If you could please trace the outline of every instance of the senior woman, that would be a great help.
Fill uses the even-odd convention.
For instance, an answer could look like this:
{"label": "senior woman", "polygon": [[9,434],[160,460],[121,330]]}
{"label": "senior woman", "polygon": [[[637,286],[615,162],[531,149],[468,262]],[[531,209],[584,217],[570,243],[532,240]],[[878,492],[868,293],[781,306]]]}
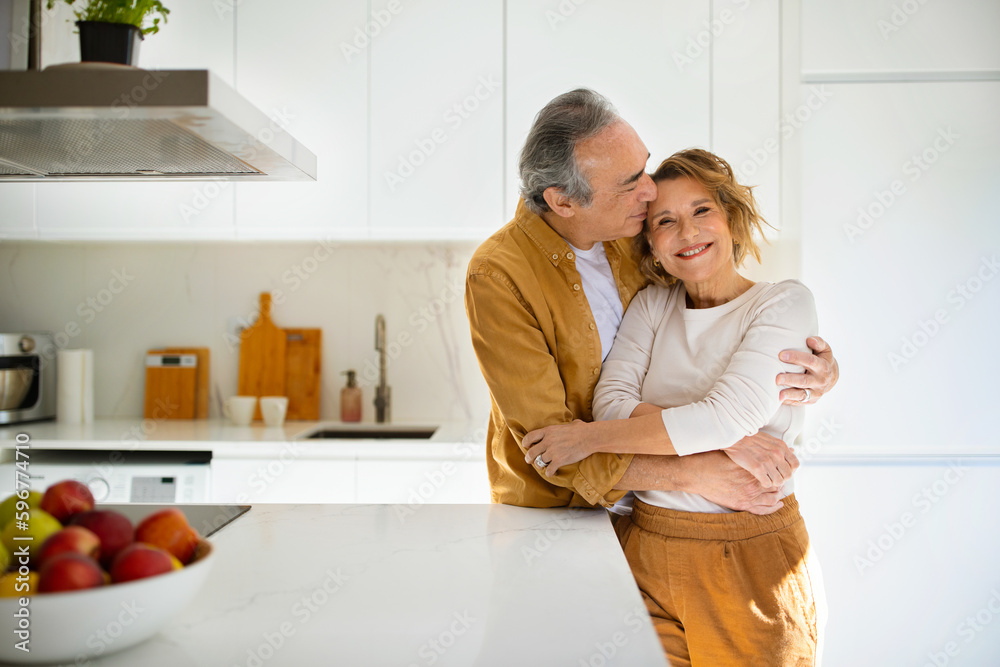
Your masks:
{"label": "senior woman", "polygon": [[684,455],[720,449],[766,484],[780,489],[783,505],[776,513],[762,516],[728,510],[699,495],[681,492],[637,491],[632,513],[615,525],[624,550],[672,665],[813,665],[819,659],[816,597],[822,594],[817,570],[809,557],[809,539],[792,490],[791,467],[768,465],[757,449],[732,444],[761,429],[790,444],[802,429],[803,406],[781,404],[775,374],[803,370],[778,361],[781,349],[805,349],[806,337],[816,336],[817,324],[812,293],[798,281],[752,282],[737,271],[748,252],[760,260],[753,233],[761,233],[762,221],[750,188],[737,183],[728,162],[706,151],[692,148],[669,157],[652,176],[659,191],[651,205],[644,232],[635,238],[642,270],[652,282],[628,307],[594,393],[594,415],[597,420],[625,419],[660,412],[667,437],[629,441],[601,441],[599,422],[546,427],[525,435],[526,459],[552,472],[596,452]]}

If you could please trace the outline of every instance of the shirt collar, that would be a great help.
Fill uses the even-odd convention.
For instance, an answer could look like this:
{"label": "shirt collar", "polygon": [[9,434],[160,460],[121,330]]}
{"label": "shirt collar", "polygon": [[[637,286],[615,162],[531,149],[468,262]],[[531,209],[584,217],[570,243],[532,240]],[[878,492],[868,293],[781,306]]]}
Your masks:
{"label": "shirt collar", "polygon": [[[571,251],[572,246],[556,232],[539,216],[526,207],[523,198],[519,198],[514,217],[515,223],[536,246],[539,250],[554,266],[558,266],[561,261],[570,259],[566,254]],[[606,255],[613,268],[617,266],[619,259],[619,251],[618,242],[602,243]]]}
{"label": "shirt collar", "polygon": [[531,211],[526,205],[523,198],[519,198],[515,214],[515,223],[538,248],[541,253],[548,258],[553,265],[558,265],[570,249],[570,245],[539,216]]}

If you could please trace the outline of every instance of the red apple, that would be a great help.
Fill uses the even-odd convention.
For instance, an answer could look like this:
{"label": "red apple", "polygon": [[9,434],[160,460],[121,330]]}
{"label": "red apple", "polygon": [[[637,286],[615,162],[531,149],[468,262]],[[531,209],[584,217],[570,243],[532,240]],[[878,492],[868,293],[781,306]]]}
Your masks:
{"label": "red apple", "polygon": [[48,560],[39,571],[39,579],[38,592],[42,593],[78,590],[96,587],[104,584],[103,573],[95,559],[76,553],[63,553]]}
{"label": "red apple", "polygon": [[115,556],[124,548],[134,542],[134,529],[129,519],[120,513],[110,510],[92,510],[74,515],[70,521],[71,525],[81,526],[95,533],[99,539],[101,545],[100,560],[101,564],[105,569],[109,568]]}
{"label": "red apple", "polygon": [[173,555],[183,564],[187,564],[193,555],[198,542],[199,537],[196,531],[190,527],[184,514],[178,508],[168,508],[154,513],[142,520],[136,527],[135,540],[160,547]]}
{"label": "red apple", "polygon": [[111,578],[114,583],[120,583],[162,574],[174,570],[170,554],[161,548],[139,542],[136,542],[123,549],[115,558],[110,571]]}
{"label": "red apple", "polygon": [[59,482],[49,487],[45,492],[40,503],[39,507],[49,513],[62,523],[66,523],[67,519],[75,513],[92,510],[95,504],[94,498],[89,488],[79,481],[70,479]]}
{"label": "red apple", "polygon": [[101,543],[99,537],[91,531],[83,527],[77,526],[68,526],[49,536],[42,545],[38,553],[34,557],[40,570],[48,560],[64,553],[76,553],[96,560],[100,553]]}

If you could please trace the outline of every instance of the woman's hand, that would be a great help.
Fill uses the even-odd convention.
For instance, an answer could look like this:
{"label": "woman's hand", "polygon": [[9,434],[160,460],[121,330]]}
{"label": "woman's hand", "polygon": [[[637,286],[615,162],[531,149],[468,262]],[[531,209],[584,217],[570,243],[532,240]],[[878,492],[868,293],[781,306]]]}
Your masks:
{"label": "woman's hand", "polygon": [[779,356],[782,361],[801,366],[806,369],[805,373],[781,373],[776,378],[776,385],[787,387],[780,392],[779,397],[783,404],[794,405],[812,404],[834,387],[839,379],[839,367],[830,347],[821,337],[811,337],[807,339],[807,344],[814,354],[791,350],[782,351]]}
{"label": "woman's hand", "polygon": [[[521,443],[527,450],[525,461],[539,469],[544,469],[545,476],[553,476],[561,466],[569,465],[581,461],[595,451],[587,436],[591,425],[578,419],[569,424],[554,425],[535,430],[526,434]],[[539,464],[536,459],[545,462],[544,466]]]}
{"label": "woman's hand", "polygon": [[734,462],[752,474],[760,483],[764,489],[779,489],[799,466],[797,458],[790,448],[781,440],[761,431],[756,434],[746,437],[735,444],[723,450]]}

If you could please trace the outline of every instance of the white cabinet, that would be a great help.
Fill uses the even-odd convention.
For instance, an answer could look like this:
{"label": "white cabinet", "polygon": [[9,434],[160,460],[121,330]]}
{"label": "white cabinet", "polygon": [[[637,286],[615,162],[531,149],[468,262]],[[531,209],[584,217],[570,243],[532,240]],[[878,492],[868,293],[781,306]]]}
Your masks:
{"label": "white cabinet", "polygon": [[[233,239],[233,187],[213,182],[146,183],[82,182],[78,183],[40,183],[35,186],[38,234],[41,238],[72,239],[148,240],[155,239]],[[233,43],[233,12],[219,10],[228,6],[226,2],[210,3],[194,0],[174,0],[168,4],[171,11],[166,25],[162,25],[159,33],[147,36],[140,49],[139,63],[142,67],[164,69],[208,69],[228,83],[232,83],[234,68]],[[78,37],[65,19],[73,14],[60,2],[60,7],[44,25],[45,64],[79,60]],[[12,184],[0,184],[4,197]]]}
{"label": "white cabinet", "polygon": [[[803,128],[803,279],[815,294],[823,336],[830,340],[842,365],[854,369],[844,373],[837,389],[809,410],[807,419],[816,425],[826,418],[843,425],[835,440],[859,448],[897,446],[900,452],[957,446],[965,450],[996,445],[996,433],[990,420],[975,417],[994,413],[1000,361],[992,354],[1000,321],[1000,234],[993,195],[1000,180],[1000,126],[987,110],[1000,108],[1000,82],[966,83],[830,84],[831,99]],[[913,406],[934,406],[920,415]]]}
{"label": "white cabinet", "polygon": [[371,137],[370,170],[371,231],[374,238],[428,238],[432,239],[483,238],[500,226],[503,221],[503,3],[499,0],[468,2],[461,0],[428,0],[417,4],[396,0],[386,3],[375,0],[371,8],[385,7],[385,24],[371,40]]}
{"label": "white cabinet", "polygon": [[68,182],[37,183],[36,188],[36,217],[39,236],[44,239],[75,240],[224,240],[233,238],[233,188],[226,183],[212,182],[172,183]]}
{"label": "white cabinet", "polygon": [[243,3],[236,0],[220,0],[213,2],[194,0],[171,0],[167,5],[170,10],[167,24],[161,23],[159,32],[145,37],[140,50],[140,64],[145,69],[209,70],[218,76],[228,85],[234,85],[236,72],[234,57],[234,18],[237,6],[241,12]]}
{"label": "white cabinet", "polygon": [[365,0],[329,2],[322,0],[298,0],[281,4],[279,12],[272,3],[237,2],[237,91],[317,156],[317,179],[313,182],[235,184],[237,238],[245,239],[321,240],[331,238],[365,238],[369,235],[368,186],[368,72],[371,49],[371,20]]}
{"label": "white cabinet", "polygon": [[413,510],[424,504],[474,504],[490,502],[489,484],[485,460],[358,460],[357,465],[357,503],[390,503],[404,505]]}
{"label": "white cabinet", "polygon": [[949,2],[929,2],[925,0],[843,0],[836,2],[802,2],[802,69],[808,75],[826,72],[874,72],[968,70],[1000,70],[1000,42],[995,38],[1000,22],[1000,4],[992,0],[953,0]]}
{"label": "white cabinet", "polygon": [[[780,230],[780,178],[781,148],[783,136],[779,119],[781,112],[781,68],[780,2],[776,0],[764,0],[756,2],[714,2],[714,16],[706,31],[713,33],[712,54],[712,130],[711,149],[730,163],[741,183],[755,186],[754,194],[763,215],[770,225]],[[786,274],[777,273],[777,279],[790,277]],[[763,269],[773,265],[765,259]],[[749,259],[748,266],[755,267],[756,263]]]}
{"label": "white cabinet", "polygon": [[829,608],[824,665],[835,667],[862,665],[948,665],[952,667],[994,665],[1000,652],[1000,583],[995,560],[1000,547],[994,512],[1000,500],[1000,466],[987,458],[946,461],[873,462],[865,464],[805,463],[796,475],[796,492],[814,549],[822,568]]}
{"label": "white cabinet", "polygon": [[212,501],[226,503],[250,503],[401,504],[413,510],[424,504],[477,504],[490,502],[489,485],[485,460],[472,454],[475,448],[468,444],[466,453],[451,459],[403,459],[373,456],[362,458],[326,459],[308,459],[297,457],[290,448],[286,455],[255,459],[212,458]]}
{"label": "white cabinet", "polygon": [[505,219],[512,218],[518,195],[517,161],[520,150],[536,113],[553,97],[578,87],[589,87],[608,97],[622,115],[637,131],[651,153],[650,167],[680,148],[696,145],[707,147],[710,141],[710,90],[709,85],[711,20],[708,0],[666,3],[656,0],[629,0],[611,3],[585,2],[538,3],[533,0],[508,0],[507,5],[507,101]]}
{"label": "white cabinet", "polygon": [[355,470],[353,460],[308,460],[295,457],[289,449],[288,455],[265,459],[240,459],[214,458],[212,462],[212,502],[223,503],[313,503],[332,504],[353,503],[355,496]]}
{"label": "white cabinet", "polygon": [[35,226],[34,197],[35,185],[28,183],[9,183],[0,185],[0,239],[9,238],[32,238],[36,237]]}
{"label": "white cabinet", "polygon": [[[788,114],[822,115],[829,98],[805,88],[802,99],[793,101],[801,41],[801,72],[807,77],[915,70],[978,70],[988,80],[1000,67],[1000,44],[990,32],[1000,21],[1000,5],[986,0],[957,0],[954,4],[885,0],[781,5],[778,0],[566,2],[426,0],[417,4],[399,0],[293,0],[280,12],[263,2],[174,0],[168,23],[143,43],[139,62],[149,68],[210,68],[318,156],[318,181],[286,183],[63,183],[35,185],[35,214],[10,183],[0,191],[12,205],[0,218],[0,234],[10,238],[339,240],[344,239],[481,239],[512,217],[517,198],[517,158],[534,115],[550,98],[582,85],[607,95],[651,150],[650,169],[672,152],[688,146],[709,147],[728,159],[746,182],[756,185],[765,216],[778,228],[798,224],[797,215],[781,220],[779,201],[795,201],[797,186],[787,178],[799,165],[782,163],[797,147],[778,155],[789,131],[798,142],[803,122],[783,123]],[[59,4],[46,24],[45,64],[78,58],[69,9]],[[797,274],[798,229],[790,229],[769,252],[762,278]],[[924,113],[917,106],[895,109],[907,119]],[[881,20],[897,28],[880,34]]]}

